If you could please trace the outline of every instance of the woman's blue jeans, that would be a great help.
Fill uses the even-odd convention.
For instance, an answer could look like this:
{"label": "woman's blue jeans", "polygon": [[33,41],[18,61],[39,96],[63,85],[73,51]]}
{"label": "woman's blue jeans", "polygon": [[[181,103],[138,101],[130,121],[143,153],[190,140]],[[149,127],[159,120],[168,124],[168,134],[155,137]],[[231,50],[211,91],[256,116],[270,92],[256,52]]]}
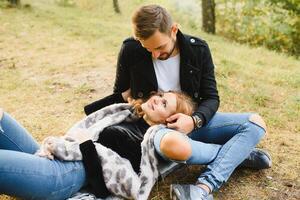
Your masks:
{"label": "woman's blue jeans", "polygon": [[66,199],[79,190],[85,183],[85,171],[82,162],[70,162],[55,160],[51,160],[34,155],[33,154],[38,150],[39,146],[33,138],[19,123],[6,113],[3,113],[2,119],[0,115],[0,194],[4,194],[19,197],[23,199],[34,199],[57,200]]}
{"label": "woman's blue jeans", "polygon": [[[236,167],[249,156],[251,152],[261,139],[265,133],[265,130],[257,124],[249,120],[252,113],[234,114],[236,113],[216,113],[209,123],[199,129],[195,130],[187,136],[183,134],[183,137],[188,140],[192,148],[192,154],[190,158],[184,162],[188,164],[201,164],[208,165],[206,169],[198,178],[197,182],[202,183],[210,187],[211,191],[215,191],[219,189],[224,182],[226,182]],[[164,135],[171,130],[166,128],[167,129],[162,129],[155,135],[154,140],[155,149],[163,158],[168,159],[167,156],[162,153],[160,149],[160,143]]]}

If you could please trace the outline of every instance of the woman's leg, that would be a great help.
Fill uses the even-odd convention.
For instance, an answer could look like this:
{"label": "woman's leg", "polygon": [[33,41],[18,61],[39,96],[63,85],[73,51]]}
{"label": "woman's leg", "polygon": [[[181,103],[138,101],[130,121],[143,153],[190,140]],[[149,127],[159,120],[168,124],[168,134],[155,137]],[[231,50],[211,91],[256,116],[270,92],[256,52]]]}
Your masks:
{"label": "woman's leg", "polygon": [[8,114],[0,110],[0,193],[18,197],[25,199],[65,199],[77,191],[83,186],[85,179],[85,173],[83,165],[81,162],[66,162],[55,160],[49,160],[32,154],[38,150],[39,146],[38,144],[25,128]]}
{"label": "woman's leg", "polygon": [[24,152],[32,154],[36,152],[38,150],[39,146],[37,142],[34,139],[28,132],[27,130],[8,114],[0,110],[0,149],[4,149],[9,150]]}
{"label": "woman's leg", "polygon": [[22,199],[36,199],[55,200],[66,199],[79,190],[85,184],[85,171],[82,162],[67,162],[56,160],[51,160],[27,153],[9,150],[4,150],[0,149],[0,193],[12,196],[20,197]]}

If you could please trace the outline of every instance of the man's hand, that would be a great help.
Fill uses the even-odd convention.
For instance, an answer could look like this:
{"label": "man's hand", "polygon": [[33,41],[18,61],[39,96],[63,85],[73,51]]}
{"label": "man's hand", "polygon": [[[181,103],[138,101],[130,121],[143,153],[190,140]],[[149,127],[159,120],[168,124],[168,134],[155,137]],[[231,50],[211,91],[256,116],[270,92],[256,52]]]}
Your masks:
{"label": "man's hand", "polygon": [[180,132],[187,134],[191,132],[194,128],[194,124],[193,120],[191,116],[180,113],[178,113],[171,116],[166,120],[167,122],[167,127],[173,129],[174,129]]}
{"label": "man's hand", "polygon": [[131,99],[131,90],[129,87],[129,89],[123,92],[122,91],[122,96],[125,102],[126,100],[128,103],[128,98]]}

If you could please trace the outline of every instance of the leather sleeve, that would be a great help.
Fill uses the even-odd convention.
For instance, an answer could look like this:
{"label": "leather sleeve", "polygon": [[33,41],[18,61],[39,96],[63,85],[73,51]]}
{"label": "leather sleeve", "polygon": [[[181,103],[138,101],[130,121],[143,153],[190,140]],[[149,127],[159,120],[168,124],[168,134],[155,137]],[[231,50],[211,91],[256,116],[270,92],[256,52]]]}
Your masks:
{"label": "leather sleeve", "polygon": [[129,56],[130,51],[128,47],[126,42],[123,42],[123,43],[118,56],[116,73],[114,86],[113,91],[115,93],[121,93],[125,91],[130,88],[130,79],[129,66],[128,59],[133,58]]}
{"label": "leather sleeve", "polygon": [[218,109],[219,107],[219,97],[216,82],[214,70],[214,66],[211,55],[210,50],[207,44],[205,42],[204,48],[202,48],[201,57],[202,69],[202,74],[199,93],[201,97],[201,98],[198,109],[192,114],[194,115],[198,115],[202,120],[204,125],[209,122]]}
{"label": "leather sleeve", "polygon": [[103,176],[101,161],[99,160],[97,152],[95,146],[91,140],[86,141],[80,144],[80,150],[82,154],[83,158],[83,162],[86,174],[86,178],[91,190],[96,197],[105,198],[111,194],[106,187]]}
{"label": "leather sleeve", "polygon": [[121,93],[115,93],[101,99],[94,102],[85,106],[84,109],[85,114],[88,115],[106,106],[116,103],[125,103],[124,99],[123,98]]}

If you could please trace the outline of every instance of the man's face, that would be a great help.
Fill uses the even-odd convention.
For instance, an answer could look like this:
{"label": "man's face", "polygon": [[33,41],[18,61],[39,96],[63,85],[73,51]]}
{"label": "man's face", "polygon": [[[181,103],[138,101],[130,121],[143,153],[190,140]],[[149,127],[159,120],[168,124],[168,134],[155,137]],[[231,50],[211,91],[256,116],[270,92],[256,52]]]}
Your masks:
{"label": "man's face", "polygon": [[176,36],[177,30],[174,32],[173,28],[170,35],[168,34],[162,33],[157,30],[154,34],[147,39],[145,40],[140,40],[142,46],[152,53],[152,57],[155,59],[164,60],[168,59],[168,58],[177,54],[176,47]]}

